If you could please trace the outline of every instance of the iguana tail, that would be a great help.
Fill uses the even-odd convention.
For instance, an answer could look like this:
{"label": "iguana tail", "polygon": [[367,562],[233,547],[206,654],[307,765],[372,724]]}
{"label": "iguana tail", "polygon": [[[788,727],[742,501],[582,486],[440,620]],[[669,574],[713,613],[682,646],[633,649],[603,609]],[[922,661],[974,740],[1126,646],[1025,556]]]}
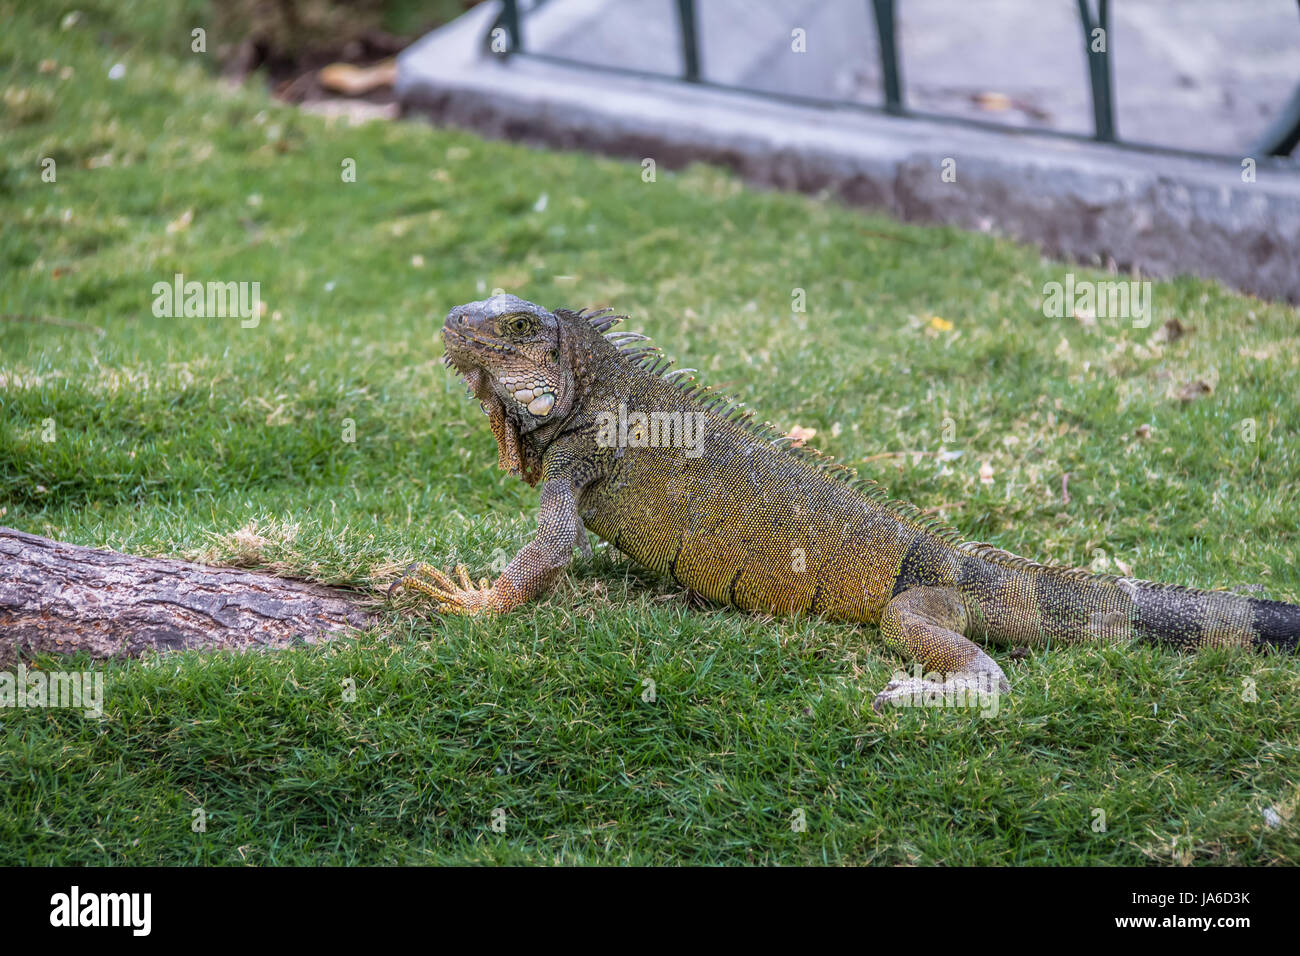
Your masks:
{"label": "iguana tail", "polygon": [[1253,598],[1227,591],[1208,591],[1120,579],[1113,586],[1128,589],[1133,598],[1133,632],[1138,639],[1190,649],[1214,646],[1247,646],[1259,649],[1272,648],[1295,653],[1300,635],[1300,607],[1280,601]]}
{"label": "iguana tail", "polygon": [[1188,650],[1217,646],[1268,648],[1295,652],[1300,641],[1300,606],[1223,591],[1209,591],[1112,576],[1097,575],[1081,570],[1037,565],[990,548],[962,555],[958,589],[982,614],[986,636],[995,640],[1055,640],[1063,643],[1116,642],[1135,639]]}
{"label": "iguana tail", "polygon": [[1208,647],[1242,647],[1295,652],[1300,641],[1300,606],[1223,591],[1206,591],[1039,564],[986,544],[959,541],[947,529],[915,531],[900,548],[890,596],[880,614],[880,633],[885,645],[911,659],[925,674],[899,674],[876,696],[872,707],[879,712],[886,703],[902,704],[931,692],[984,694],[1010,689],[1005,673],[979,644],[1122,644],[1137,640],[1190,650]]}

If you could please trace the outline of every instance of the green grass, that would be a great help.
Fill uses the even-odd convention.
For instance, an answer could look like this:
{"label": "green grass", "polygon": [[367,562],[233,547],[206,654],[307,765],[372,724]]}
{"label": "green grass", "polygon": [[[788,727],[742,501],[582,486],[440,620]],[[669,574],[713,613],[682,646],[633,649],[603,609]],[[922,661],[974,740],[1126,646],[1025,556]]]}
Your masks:
{"label": "green grass", "polygon": [[[0,320],[0,523],[86,545],[245,564],[376,591],[416,557],[482,568],[532,535],[535,492],[495,471],[495,446],[478,407],[441,365],[436,330],[449,307],[501,287],[549,305],[614,304],[680,359],[778,425],[817,428],[816,445],[975,536],[1036,558],[1209,587],[1262,584],[1270,597],[1300,601],[1300,329],[1296,312],[1193,279],[1156,283],[1154,325],[1043,318],[1041,288],[1070,269],[1008,242],[946,229],[903,226],[811,198],[749,190],[725,173],[699,166],[643,184],[639,164],[527,149],[415,124],[334,125],[275,104],[258,88],[224,89],[185,41],[201,3],[79,1],[81,24],[60,30],[67,4],[0,3],[4,150],[0,157],[0,313],[68,322]],[[994,718],[962,710],[870,711],[870,700],[900,663],[879,647],[874,629],[691,609],[673,586],[600,550],[536,605],[502,620],[429,620],[413,602],[385,609],[383,627],[330,646],[262,656],[182,655],[106,665],[107,715],[98,722],[66,710],[0,712],[0,863],[341,863],[496,862],[1281,864],[1300,862],[1300,660],[1219,652],[1190,657],[1149,649],[1051,649],[1004,662],[1015,687]],[[151,287],[178,272],[198,280],[259,281],[269,312],[255,329],[231,319],[155,319]],[[1152,335],[1171,316],[1195,331],[1171,343]],[[1184,404],[1177,391],[1199,379],[1214,391]],[[57,183],[41,182],[41,158],[57,159]],[[791,313],[792,289],[807,290],[808,312]],[[340,182],[343,159],[356,159],[358,182]],[[207,832],[191,832],[192,811],[202,807]]]}

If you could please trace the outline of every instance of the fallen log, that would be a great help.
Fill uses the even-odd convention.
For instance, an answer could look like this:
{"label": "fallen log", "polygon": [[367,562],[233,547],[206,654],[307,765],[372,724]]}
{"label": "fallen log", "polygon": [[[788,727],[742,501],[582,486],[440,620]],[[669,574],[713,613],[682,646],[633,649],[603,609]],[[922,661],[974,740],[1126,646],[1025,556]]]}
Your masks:
{"label": "fallen log", "polygon": [[184,561],[138,557],[73,545],[0,526],[0,664],[30,653],[87,651],[95,658],[138,656],[144,652],[184,649],[220,650],[281,649],[295,644],[324,642],[377,621],[361,593],[231,568],[212,567]]}

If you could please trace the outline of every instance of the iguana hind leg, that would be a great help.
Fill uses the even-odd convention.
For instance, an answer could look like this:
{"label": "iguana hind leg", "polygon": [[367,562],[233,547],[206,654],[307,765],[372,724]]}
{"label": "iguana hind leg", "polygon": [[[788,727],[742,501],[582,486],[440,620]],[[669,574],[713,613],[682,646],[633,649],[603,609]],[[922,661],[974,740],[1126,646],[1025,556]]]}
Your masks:
{"label": "iguana hind leg", "polygon": [[973,612],[959,591],[954,588],[921,586],[905,590],[894,596],[882,612],[880,627],[886,645],[904,654],[917,663],[924,674],[940,676],[938,681],[919,676],[892,680],[873,701],[873,709],[879,712],[887,701],[901,705],[909,701],[922,701],[937,693],[944,701],[956,695],[984,694],[1010,690],[1005,675],[995,661],[965,635],[982,636],[983,624],[977,610]]}

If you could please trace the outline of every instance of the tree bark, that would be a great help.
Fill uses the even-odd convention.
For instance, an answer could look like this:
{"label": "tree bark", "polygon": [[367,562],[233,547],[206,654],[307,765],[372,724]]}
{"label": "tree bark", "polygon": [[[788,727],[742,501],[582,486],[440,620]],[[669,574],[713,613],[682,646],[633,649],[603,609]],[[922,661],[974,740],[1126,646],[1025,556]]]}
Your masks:
{"label": "tree bark", "polygon": [[221,650],[278,649],[301,643],[316,644],[377,622],[376,614],[364,608],[362,594],[316,584],[228,568],[211,567],[183,561],[137,557],[72,545],[0,526],[0,662],[12,662],[20,653],[88,651],[95,658],[138,656],[144,652],[183,649]]}

